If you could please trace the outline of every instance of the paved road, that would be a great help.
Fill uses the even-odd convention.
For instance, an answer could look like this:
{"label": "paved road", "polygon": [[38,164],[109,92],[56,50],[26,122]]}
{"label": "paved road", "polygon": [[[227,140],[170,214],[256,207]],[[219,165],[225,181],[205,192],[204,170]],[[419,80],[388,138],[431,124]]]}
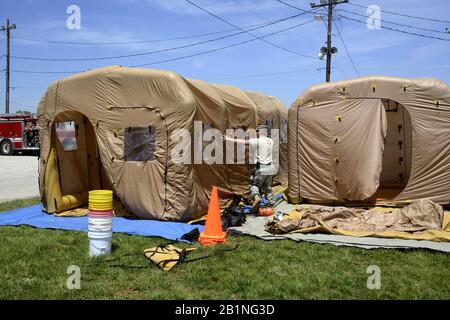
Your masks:
{"label": "paved road", "polygon": [[0,202],[3,202],[16,199],[31,198],[39,195],[38,180],[38,160],[37,156],[25,155],[16,155],[14,156],[0,156]]}

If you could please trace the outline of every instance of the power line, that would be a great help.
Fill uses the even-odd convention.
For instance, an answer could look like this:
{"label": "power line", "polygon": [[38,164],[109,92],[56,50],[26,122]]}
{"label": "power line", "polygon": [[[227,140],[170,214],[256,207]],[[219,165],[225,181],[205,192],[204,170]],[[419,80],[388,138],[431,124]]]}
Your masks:
{"label": "power line", "polygon": [[[450,41],[450,39],[447,39],[438,37],[430,36],[412,32],[397,29],[381,25],[380,27],[389,30],[399,32],[406,34],[433,39],[445,41]],[[298,10],[305,12],[306,10],[300,8],[284,1],[282,0],[274,0],[276,1],[285,4],[285,5]],[[348,17],[341,14],[338,14],[340,17],[357,22],[365,24],[367,24],[367,22]],[[436,20],[434,21],[445,22],[449,22],[450,24],[450,21],[445,21]],[[387,13],[395,14],[396,13],[385,11]],[[418,18],[420,17],[408,16],[414,18]],[[357,6],[365,8],[363,7],[365,6],[358,5]],[[354,5],[356,4],[348,3]]]}
{"label": "power line", "polygon": [[[372,65],[368,66],[359,66],[359,69],[377,69],[381,68],[396,69],[450,69],[450,65],[435,65],[437,66],[429,65],[404,66],[394,65],[384,65],[386,66],[381,65],[379,66],[375,65]],[[34,73],[38,74],[47,73],[53,73],[64,74],[84,72],[89,70],[68,71],[58,72],[48,72],[21,70],[11,70],[11,72],[26,73]],[[158,62],[150,63],[152,64],[163,63],[161,62],[162,61]],[[186,57],[182,57],[176,59],[180,60]],[[251,41],[255,41],[255,39],[251,39]],[[139,67],[137,66],[130,66],[133,67]],[[321,69],[322,68],[318,68],[317,70]],[[41,88],[45,88],[47,87],[43,87]]]}
{"label": "power line", "polygon": [[287,6],[297,10],[301,11],[305,13],[312,13],[312,14],[316,12],[317,11],[311,10],[306,10],[293,5],[287,2],[280,0],[274,0],[276,1]]}
{"label": "power line", "polygon": [[[379,19],[379,21],[395,25],[409,28],[414,29],[431,32],[438,33],[449,34],[445,31],[442,31],[438,30],[419,27],[409,25],[395,22],[382,19]],[[355,15],[366,18],[369,18],[369,16],[355,12],[343,9],[339,9],[338,11],[340,11]]]}
{"label": "power line", "polygon": [[[450,65],[438,65],[434,66],[432,65],[424,66],[426,65],[406,66],[393,65],[379,66],[372,65],[368,66],[359,66],[360,69],[379,69],[383,68],[394,69],[450,69]],[[324,69],[320,68],[315,69],[311,68],[311,69],[297,70],[266,73],[231,77],[221,78],[217,78],[213,81],[224,80],[228,80],[249,78],[262,77],[267,77],[293,73],[304,71],[311,71],[315,70],[319,71]],[[13,72],[38,73],[38,74],[43,73],[48,73],[46,72],[22,71],[10,70]],[[74,71],[70,72],[59,72],[62,73],[73,73],[84,72],[82,71]],[[253,38],[252,41],[256,41]],[[332,67],[333,70],[336,67]],[[47,87],[41,87],[45,89]]]}
{"label": "power line", "polygon": [[[217,48],[188,55],[173,58],[169,59],[156,61],[149,63],[134,65],[129,67],[140,67],[169,62],[181,60],[206,54],[219,51],[226,49],[231,48],[258,40],[257,38],[253,38],[248,40]],[[19,70],[10,70],[13,72],[19,73],[42,74],[67,74],[84,72],[89,70],[65,71],[41,71]],[[305,25],[316,20],[310,20],[305,22],[292,26],[261,36],[261,38],[267,37],[287,31]]]}
{"label": "power line", "polygon": [[[15,56],[11,56],[12,58],[17,59],[25,60],[48,61],[62,61],[66,62],[71,61],[89,61],[108,60],[128,58],[149,55],[159,53],[167,52],[175,50],[188,48],[205,44],[229,38],[242,34],[249,32],[244,30],[230,35],[227,35],[216,38],[174,47],[158,50],[133,54],[103,57],[81,58],[45,58],[35,57]],[[261,26],[251,28],[250,31],[260,29],[282,22],[301,16],[303,13],[295,15],[273,21],[266,23]]]}
{"label": "power line", "polygon": [[11,72],[18,73],[38,74],[68,74],[79,73],[89,71],[89,69],[87,70],[82,70],[64,71],[41,71],[23,70],[19,70],[11,69]]}
{"label": "power line", "polygon": [[[448,39],[432,36],[407,31],[393,28],[382,25],[379,25],[380,28],[389,30],[406,34],[411,35],[417,36],[430,39],[434,39],[444,41],[450,41],[450,39]],[[363,21],[346,16],[342,15],[343,14],[338,14],[338,16],[343,18],[349,20],[364,24],[366,25],[368,23],[365,21]]]}
{"label": "power line", "polygon": [[284,47],[271,42],[264,39],[254,34],[249,32],[234,24],[207,10],[193,2],[189,0],[185,0],[185,1],[201,10],[219,20],[235,28],[240,30],[265,43],[290,53],[293,54],[316,60],[316,58],[311,56],[306,55],[296,52]]}
{"label": "power line", "polygon": [[[347,78],[346,73],[344,68],[342,68],[339,62],[339,60],[337,56],[335,60],[338,66],[338,68],[344,76],[346,78]],[[325,19],[321,19],[322,23],[323,22],[325,29],[328,29],[328,25],[327,24],[324,20]],[[333,18],[333,22],[334,22],[337,29],[338,29],[338,27]],[[332,69],[335,67],[331,67]]]}
{"label": "power line", "polygon": [[339,56],[335,56],[334,62],[335,61],[337,65],[337,68],[341,73],[344,77],[345,79],[350,78],[347,75],[346,69],[341,66],[340,62],[340,58]]}
{"label": "power line", "polygon": [[250,12],[256,17],[257,17],[261,20],[266,21],[267,19],[254,10],[243,3],[242,4],[240,0],[233,0],[233,2],[240,6],[242,8]]}
{"label": "power line", "polygon": [[[318,8],[327,7],[327,14],[328,18],[327,29],[327,38],[326,45],[327,43],[326,52],[326,82],[331,82],[331,69],[332,49],[336,49],[331,46],[332,40],[332,31],[333,11],[334,7],[340,4],[347,3],[349,0],[329,0],[327,1],[321,1],[321,4],[309,3],[312,9]],[[276,0],[276,1],[294,9],[298,10],[304,13],[311,13],[311,11],[308,11],[281,0]]]}
{"label": "power line", "polygon": [[[179,40],[183,40],[202,37],[212,35],[227,33],[237,30],[235,28],[231,29],[219,31],[190,35],[186,36],[174,37],[158,39],[144,40],[129,41],[119,42],[71,42],[52,40],[35,39],[23,37],[12,36],[11,39],[15,39],[19,40],[35,42],[55,44],[70,45],[106,45],[120,45],[139,44],[150,43],[165,42]],[[267,23],[259,23],[261,24],[250,25],[242,28],[248,29],[265,25]]]}
{"label": "power line", "polygon": [[208,81],[229,80],[244,79],[251,78],[268,77],[281,75],[297,73],[302,72],[314,71],[321,72],[319,71],[326,69],[322,67],[320,68],[313,68],[297,70],[292,70],[276,72],[268,73],[263,73],[248,75],[236,76],[230,77],[216,78]]}
{"label": "power line", "polygon": [[198,56],[226,49],[235,47],[241,45],[260,40],[260,38],[264,38],[277,34],[296,28],[307,24],[316,21],[314,20],[310,20],[299,24],[295,25],[281,30],[264,35],[258,38],[254,38],[244,41],[225,46],[197,53],[179,57],[163,60],[161,60],[149,63],[136,65],[130,67],[139,67],[157,64],[175,61]]}
{"label": "power line", "polygon": [[37,106],[32,106],[24,104],[19,102],[11,101],[11,104],[23,107],[24,108],[37,108]]}
{"label": "power line", "polygon": [[326,47],[321,47],[321,55],[324,49],[326,52],[326,82],[331,82],[331,63],[333,52],[335,52],[338,50],[332,46],[332,37],[333,15],[333,9],[339,4],[343,4],[348,2],[348,0],[342,0],[338,1],[334,0],[329,0],[327,1],[323,1],[322,0],[320,4],[310,3],[312,8],[318,8],[327,7],[327,36]]}
{"label": "power line", "polygon": [[[439,19],[422,17],[409,15],[396,12],[389,11],[385,10],[379,10],[382,12],[389,14],[405,17],[411,18],[424,20],[438,22],[446,23],[450,23],[450,21],[446,20],[441,20]],[[367,9],[367,7],[365,6],[353,3],[349,3],[350,5],[358,7]]]}
{"label": "power line", "polygon": [[[235,80],[251,78],[267,77],[283,75],[297,73],[302,72],[315,71],[319,72],[326,69],[322,67],[320,68],[314,68],[294,70],[281,71],[279,72],[263,73],[247,75],[238,76],[234,76],[219,78],[210,79],[207,81]],[[364,69],[383,68],[400,68],[398,69],[404,68],[409,69],[407,68],[417,69],[421,68],[440,69],[450,69],[450,65],[448,66],[365,66],[359,67]],[[333,66],[332,69],[336,69]]]}
{"label": "power line", "polygon": [[359,78],[360,76],[360,74],[350,54],[345,42],[339,29],[337,26],[336,22],[333,19],[333,22],[335,26],[341,41],[344,47],[348,57],[355,71],[358,76]]}
{"label": "power line", "polygon": [[12,90],[19,89],[39,89],[46,88],[48,87],[42,86],[12,86],[10,87]]}
{"label": "power line", "polygon": [[[346,73],[344,69],[345,68],[342,68],[339,62],[338,58],[337,56],[335,60],[338,66],[338,68],[345,77],[346,77]],[[328,26],[324,19],[320,19],[323,23],[326,31],[327,29],[328,31]],[[335,23],[335,25],[337,29],[337,25]],[[331,67],[332,70],[335,67]],[[334,23],[334,18],[333,21]]]}

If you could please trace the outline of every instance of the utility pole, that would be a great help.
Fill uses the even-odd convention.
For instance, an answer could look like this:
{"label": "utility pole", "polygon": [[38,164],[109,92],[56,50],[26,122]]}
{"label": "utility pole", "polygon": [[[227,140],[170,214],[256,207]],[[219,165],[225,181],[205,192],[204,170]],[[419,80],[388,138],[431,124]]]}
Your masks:
{"label": "utility pole", "polygon": [[16,25],[15,24],[11,24],[9,23],[9,19],[7,19],[7,21],[6,26],[2,26],[0,30],[6,32],[6,82],[5,103],[5,111],[7,115],[9,113],[10,95],[10,32],[12,29],[16,29]]}
{"label": "utility pole", "polygon": [[331,55],[332,43],[332,27],[333,6],[344,3],[348,3],[348,0],[339,0],[341,1],[333,0],[321,0],[321,4],[310,3],[311,7],[311,8],[326,7],[328,7],[328,14],[327,37],[327,49],[326,72],[326,82],[330,82],[331,76],[331,59],[332,53]]}

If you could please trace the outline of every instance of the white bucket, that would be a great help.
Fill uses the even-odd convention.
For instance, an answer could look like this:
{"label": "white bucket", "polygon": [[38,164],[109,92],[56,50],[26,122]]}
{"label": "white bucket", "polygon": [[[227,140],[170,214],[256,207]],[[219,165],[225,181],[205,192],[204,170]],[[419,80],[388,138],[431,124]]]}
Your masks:
{"label": "white bucket", "polygon": [[111,217],[107,218],[93,218],[89,217],[88,220],[89,223],[88,228],[89,231],[96,231],[94,232],[100,231],[98,232],[107,231],[111,231],[112,229],[112,219]]}
{"label": "white bucket", "polygon": [[88,220],[89,224],[88,225],[89,249],[89,256],[97,256],[111,253],[112,233],[112,217],[110,216],[108,217],[89,217]]}
{"label": "white bucket", "polygon": [[111,252],[112,235],[112,231],[103,231],[98,232],[94,231],[90,231],[88,232],[89,242],[89,256],[94,257],[92,256],[97,256],[101,255],[110,254]]}

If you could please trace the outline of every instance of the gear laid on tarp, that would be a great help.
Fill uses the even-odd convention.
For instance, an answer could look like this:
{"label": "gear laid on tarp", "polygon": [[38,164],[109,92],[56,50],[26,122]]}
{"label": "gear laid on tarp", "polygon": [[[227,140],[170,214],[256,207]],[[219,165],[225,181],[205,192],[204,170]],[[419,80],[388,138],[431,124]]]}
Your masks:
{"label": "gear laid on tarp", "polygon": [[257,204],[258,208],[257,213],[258,216],[270,216],[279,213],[274,208],[284,200],[283,195],[282,193],[278,193],[270,202],[267,198],[263,197],[259,203]]}
{"label": "gear laid on tarp", "polygon": [[371,209],[357,208],[319,206],[301,207],[284,216],[281,221],[274,219],[267,222],[264,230],[274,234],[281,234],[297,232],[302,233],[314,233],[321,232],[359,237],[379,237],[439,241],[450,241],[450,213],[443,210],[442,206],[436,204],[428,199],[422,199],[402,208],[382,208],[376,207]]}
{"label": "gear laid on tarp", "polygon": [[221,216],[222,227],[223,231],[229,230],[227,229],[231,227],[241,226],[245,221],[244,206],[240,205],[241,200],[241,196],[236,196],[230,206],[226,208],[223,212]]}
{"label": "gear laid on tarp", "polygon": [[[243,211],[244,219],[246,214],[255,214],[258,212],[260,201],[255,202],[254,205],[248,204],[248,199],[242,198],[237,207],[236,211],[234,211],[234,216],[241,215],[239,211],[242,206]],[[287,187],[281,185],[277,185],[272,188],[274,195],[274,200],[275,204],[272,206],[275,207],[284,200],[287,201]],[[189,220],[188,224],[204,224],[206,218],[206,214],[201,217],[190,221]],[[230,227],[234,227],[233,223],[231,220],[232,218],[229,217],[222,220],[222,225],[228,221]],[[230,200],[228,204],[224,210],[222,214],[225,213],[225,209],[232,207],[234,200]],[[234,217],[234,222],[238,224],[241,219]]]}

